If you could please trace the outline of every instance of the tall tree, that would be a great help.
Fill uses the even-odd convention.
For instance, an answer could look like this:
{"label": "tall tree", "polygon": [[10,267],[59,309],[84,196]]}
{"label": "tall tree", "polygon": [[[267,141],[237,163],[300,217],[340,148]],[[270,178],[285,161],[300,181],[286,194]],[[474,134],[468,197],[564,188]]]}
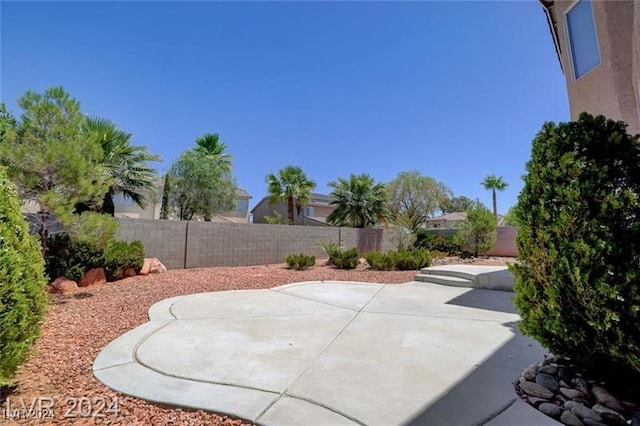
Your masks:
{"label": "tall tree", "polygon": [[280,202],[286,203],[289,223],[292,226],[295,222],[294,206],[298,213],[302,208],[308,204],[313,190],[316,186],[315,182],[307,177],[301,167],[288,165],[281,169],[278,174],[270,173],[266,176],[266,181],[268,189],[268,195],[271,205]]}
{"label": "tall tree", "polygon": [[497,224],[489,210],[477,199],[466,211],[466,220],[457,225],[457,232],[454,238],[459,245],[465,249],[470,250],[476,257],[481,253],[489,251],[493,246],[495,242],[497,234]]}
{"label": "tall tree", "polygon": [[160,218],[165,220],[169,218],[170,205],[171,183],[171,173],[166,173],[164,177],[162,197],[160,216]]}
{"label": "tall tree", "polygon": [[347,226],[357,228],[364,228],[387,222],[391,215],[388,203],[387,192],[385,185],[381,183],[376,183],[370,175],[366,174],[355,175],[351,174],[349,179],[341,178],[328,184],[332,188],[330,204],[337,208],[327,217],[327,222],[335,226]]}
{"label": "tall tree", "polygon": [[505,190],[508,185],[502,178],[492,174],[487,176],[482,183],[481,183],[486,190],[492,190],[493,208],[493,212],[497,223],[498,218],[497,207],[497,202],[496,191],[501,191]]}
{"label": "tall tree", "polygon": [[418,230],[421,224],[422,224],[437,211],[440,205],[447,197],[451,191],[442,183],[428,176],[424,176],[418,170],[412,170],[399,173],[395,179],[387,184],[387,189],[390,206],[390,210],[395,222],[400,222],[414,232]]}
{"label": "tall tree", "polygon": [[10,178],[15,184],[22,199],[37,199],[41,209],[41,221],[40,234],[44,251],[46,247],[47,223],[51,214],[62,220],[70,217],[77,203],[82,201],[94,205],[99,205],[111,182],[109,175],[101,164],[102,154],[101,148],[95,141],[85,137],[83,130],[85,117],[80,110],[80,104],[60,87],[54,87],[46,90],[43,94],[28,91],[16,101],[23,112],[15,126],[15,131],[6,131],[0,144],[0,163],[7,167],[7,172]]}
{"label": "tall tree", "polygon": [[147,146],[136,146],[131,144],[131,134],[118,128],[111,121],[95,117],[87,118],[84,126],[84,130],[88,137],[95,141],[102,149],[103,155],[100,163],[109,175],[111,183],[106,193],[100,211],[114,216],[114,206],[113,199],[114,195],[119,193],[128,198],[145,210],[148,201],[145,194],[152,194],[157,190],[156,185],[157,171],[148,165],[148,162],[160,161],[162,157],[149,153]]}
{"label": "tall tree", "polygon": [[195,215],[199,215],[208,221],[216,214],[222,211],[230,210],[233,206],[235,198],[235,182],[228,172],[216,162],[209,161],[203,153],[195,149],[189,149],[183,153],[170,169],[170,208],[177,213],[180,220],[191,220]]}
{"label": "tall tree", "polygon": [[442,214],[454,213],[455,212],[466,212],[467,209],[472,206],[473,200],[465,196],[453,196],[443,200],[440,207]]}
{"label": "tall tree", "polygon": [[232,164],[232,156],[224,151],[229,147],[224,142],[220,141],[218,133],[205,133],[203,136],[196,138],[196,150],[206,156],[206,158],[217,163],[223,171],[225,169],[230,175]]}

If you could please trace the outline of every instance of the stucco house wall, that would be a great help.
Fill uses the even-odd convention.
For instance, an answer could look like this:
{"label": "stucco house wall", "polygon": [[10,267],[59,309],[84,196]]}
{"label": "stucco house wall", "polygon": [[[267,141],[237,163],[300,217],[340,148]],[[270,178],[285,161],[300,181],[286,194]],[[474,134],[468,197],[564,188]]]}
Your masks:
{"label": "stucco house wall", "polygon": [[577,118],[581,112],[586,111],[594,115],[604,115],[612,119],[625,121],[629,125],[628,130],[633,134],[640,134],[640,2],[631,0],[599,1],[579,0],[589,2],[592,10],[600,61],[598,65],[578,78],[574,77],[566,15],[579,2],[575,0],[540,0],[546,11],[562,69],[565,76],[572,120]]}

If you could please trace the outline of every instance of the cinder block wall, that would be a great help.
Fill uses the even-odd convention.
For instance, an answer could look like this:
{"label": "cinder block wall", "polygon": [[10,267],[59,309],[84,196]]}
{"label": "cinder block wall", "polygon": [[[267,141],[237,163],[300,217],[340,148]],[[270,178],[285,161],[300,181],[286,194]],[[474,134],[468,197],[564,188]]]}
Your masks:
{"label": "cinder block wall", "polygon": [[516,243],[517,227],[499,227],[497,230],[497,238],[495,243],[491,250],[486,254],[493,256],[516,257],[518,255]]}
{"label": "cinder block wall", "polygon": [[277,263],[283,262],[286,255],[292,253],[303,253],[323,257],[324,253],[320,247],[321,241],[338,241],[338,228],[259,224],[237,224],[197,222],[188,222],[189,234],[187,248],[188,254],[186,268],[213,266],[235,266]]}
{"label": "cinder block wall", "polygon": [[310,226],[300,226],[257,224],[239,224],[189,221],[151,220],[140,219],[118,218],[119,225],[118,238],[129,241],[138,239],[144,244],[147,257],[157,257],[170,269],[218,266],[236,266],[281,263],[287,254],[300,252],[313,255],[319,258],[327,257],[319,245],[324,242],[332,241],[338,243],[341,239],[347,248],[356,247],[362,253],[373,250],[389,250],[394,248],[392,244],[386,237],[383,229],[362,229]]}
{"label": "cinder block wall", "polygon": [[139,240],[145,245],[145,257],[157,257],[169,269],[184,268],[185,248],[186,222],[181,221],[143,219],[116,218],[119,223],[119,227],[117,237],[122,240],[128,241]]}

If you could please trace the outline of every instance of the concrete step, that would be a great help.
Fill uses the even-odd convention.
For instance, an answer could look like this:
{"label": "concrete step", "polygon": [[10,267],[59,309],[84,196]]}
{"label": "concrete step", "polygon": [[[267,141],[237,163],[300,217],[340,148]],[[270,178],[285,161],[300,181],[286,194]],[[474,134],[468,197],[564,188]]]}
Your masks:
{"label": "concrete step", "polygon": [[[507,267],[501,266],[469,265],[447,265],[424,268],[421,269],[420,274],[416,277],[416,281],[423,281],[443,284],[496,290],[513,291],[514,277]],[[436,276],[436,279],[429,279],[430,276]]]}
{"label": "concrete step", "polygon": [[461,287],[475,287],[475,284],[474,280],[452,276],[446,275],[438,275],[431,273],[426,274],[420,273],[414,277],[414,281],[426,282],[438,284],[443,285]]}
{"label": "concrete step", "polygon": [[462,270],[453,269],[434,269],[430,267],[420,269],[420,273],[424,275],[433,275],[444,276],[455,277],[468,280],[475,281],[478,274]]}

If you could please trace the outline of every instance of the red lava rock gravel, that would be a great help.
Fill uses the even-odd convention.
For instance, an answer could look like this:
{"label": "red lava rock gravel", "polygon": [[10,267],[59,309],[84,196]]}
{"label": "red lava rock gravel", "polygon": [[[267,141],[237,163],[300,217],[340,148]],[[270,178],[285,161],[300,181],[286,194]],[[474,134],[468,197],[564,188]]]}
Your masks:
{"label": "red lava rock gravel", "polygon": [[[49,309],[42,327],[42,336],[33,346],[30,358],[20,369],[15,380],[17,386],[0,408],[0,424],[76,424],[81,425],[104,424],[139,425],[245,425],[251,423],[199,410],[195,411],[159,406],[115,392],[98,382],[92,374],[92,364],[101,349],[118,336],[148,321],[147,310],[155,303],[169,297],[204,292],[245,289],[260,289],[303,281],[324,281],[335,280],[393,284],[412,281],[416,271],[371,271],[362,266],[350,271],[319,265],[305,271],[288,270],[284,264],[238,267],[221,267],[171,271],[161,274],[131,277],[111,284],[83,288],[69,296],[52,295]],[[28,407],[35,401],[44,405],[54,400],[53,410],[36,411],[22,419],[10,418],[20,413],[20,405],[23,401]],[[7,403],[11,404],[12,412],[8,412]],[[35,418],[37,414],[45,418],[39,420]],[[118,407],[111,406],[117,401]]]}

